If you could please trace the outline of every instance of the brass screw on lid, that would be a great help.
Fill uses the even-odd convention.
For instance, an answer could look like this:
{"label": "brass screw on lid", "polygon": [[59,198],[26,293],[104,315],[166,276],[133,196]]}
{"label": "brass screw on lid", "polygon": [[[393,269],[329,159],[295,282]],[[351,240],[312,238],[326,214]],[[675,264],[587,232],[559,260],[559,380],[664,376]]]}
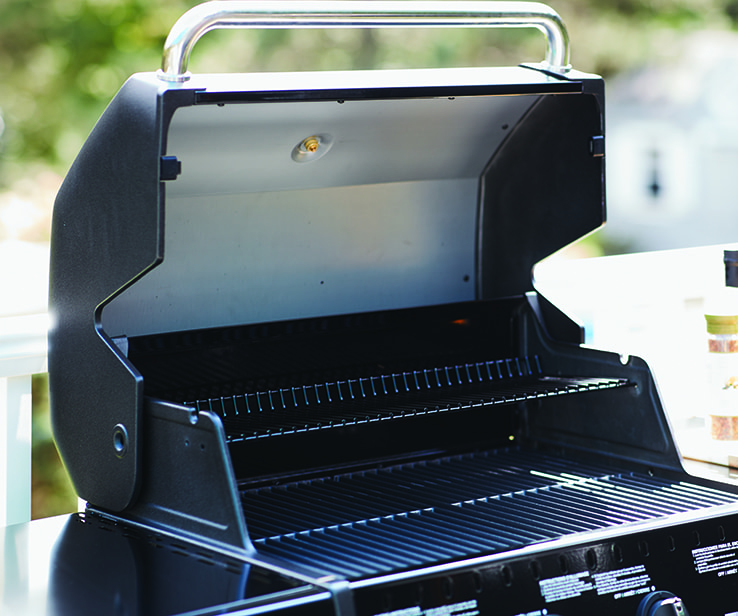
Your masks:
{"label": "brass screw on lid", "polygon": [[302,145],[305,151],[312,153],[316,151],[320,145],[320,141],[316,136],[306,138],[303,142]]}
{"label": "brass screw on lid", "polygon": [[334,141],[333,137],[329,134],[321,133],[315,133],[300,140],[294,147],[291,152],[291,156],[292,160],[298,163],[309,163],[320,159],[330,151]]}

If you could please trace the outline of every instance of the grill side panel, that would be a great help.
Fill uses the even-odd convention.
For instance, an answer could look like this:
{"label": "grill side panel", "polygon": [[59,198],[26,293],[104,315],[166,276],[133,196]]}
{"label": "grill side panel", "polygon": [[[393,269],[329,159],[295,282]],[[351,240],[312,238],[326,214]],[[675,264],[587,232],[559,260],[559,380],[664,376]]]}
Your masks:
{"label": "grill side panel", "polygon": [[144,272],[162,261],[162,222],[159,209],[162,189],[159,181],[160,131],[161,121],[156,89],[134,80],[128,82],[113,100],[74,163],[56,199],[52,227],[50,277],[49,381],[51,418],[55,440],[79,497],[113,510],[121,510],[134,501],[140,487],[142,455],[140,438],[143,410],[143,381],[98,328],[100,305]]}

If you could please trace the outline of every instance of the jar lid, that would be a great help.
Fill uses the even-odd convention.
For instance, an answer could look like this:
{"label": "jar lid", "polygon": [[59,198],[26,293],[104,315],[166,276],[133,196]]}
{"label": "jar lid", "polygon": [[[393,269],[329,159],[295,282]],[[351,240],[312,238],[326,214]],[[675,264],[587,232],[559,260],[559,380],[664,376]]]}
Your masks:
{"label": "jar lid", "polygon": [[725,335],[733,335],[738,334],[738,315],[732,315],[728,316],[724,315],[706,315],[705,316],[707,327],[707,332],[710,334]]}

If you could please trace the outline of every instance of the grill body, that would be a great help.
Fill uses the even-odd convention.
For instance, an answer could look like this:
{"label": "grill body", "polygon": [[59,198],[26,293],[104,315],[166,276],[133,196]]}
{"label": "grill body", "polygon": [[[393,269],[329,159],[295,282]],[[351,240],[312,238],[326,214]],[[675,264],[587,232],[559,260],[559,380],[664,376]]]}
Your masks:
{"label": "grill body", "polygon": [[[602,614],[650,613],[678,591],[693,614],[734,614],[738,492],[728,486],[688,476],[681,465],[651,373],[642,359],[582,347],[581,328],[534,290],[531,273],[536,262],[604,224],[604,85],[596,76],[525,67],[284,75],[204,75],[178,84],[145,73],[131,77],[102,116],[64,182],[55,206],[52,237],[49,372],[54,436],[79,496],[88,501],[89,524],[129,529],[126,541],[180,541],[179,550],[228,556],[222,573],[223,600],[237,613],[432,614]],[[243,589],[250,574],[267,588],[254,596]]]}

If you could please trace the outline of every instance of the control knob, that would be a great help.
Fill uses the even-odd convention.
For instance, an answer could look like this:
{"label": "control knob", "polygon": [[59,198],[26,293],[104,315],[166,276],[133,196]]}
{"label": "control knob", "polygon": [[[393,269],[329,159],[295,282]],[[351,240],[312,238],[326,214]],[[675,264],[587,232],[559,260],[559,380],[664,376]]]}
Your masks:
{"label": "control knob", "polygon": [[666,591],[654,591],[645,596],[639,605],[636,616],[688,616],[688,613],[681,599],[670,592]]}

